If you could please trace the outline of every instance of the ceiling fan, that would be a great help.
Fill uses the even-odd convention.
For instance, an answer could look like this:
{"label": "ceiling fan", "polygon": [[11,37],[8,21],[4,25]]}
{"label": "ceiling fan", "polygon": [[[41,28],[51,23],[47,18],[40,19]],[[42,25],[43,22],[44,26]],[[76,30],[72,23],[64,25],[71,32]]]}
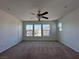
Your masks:
{"label": "ceiling fan", "polygon": [[41,19],[41,18],[48,19],[48,17],[43,16],[49,13],[46,11],[42,13],[41,14],[41,10],[36,11],[39,12],[37,14],[33,13],[32,14],[32,15],[36,15],[36,16],[38,19],[39,22]]}

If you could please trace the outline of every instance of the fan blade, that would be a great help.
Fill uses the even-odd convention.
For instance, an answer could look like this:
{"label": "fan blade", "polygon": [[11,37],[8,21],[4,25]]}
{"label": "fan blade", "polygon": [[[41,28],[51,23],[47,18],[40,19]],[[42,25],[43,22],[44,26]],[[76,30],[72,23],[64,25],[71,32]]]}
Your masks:
{"label": "fan blade", "polygon": [[42,18],[48,19],[48,17],[42,16]]}
{"label": "fan blade", "polygon": [[43,13],[40,15],[45,15],[49,13],[47,11]]}

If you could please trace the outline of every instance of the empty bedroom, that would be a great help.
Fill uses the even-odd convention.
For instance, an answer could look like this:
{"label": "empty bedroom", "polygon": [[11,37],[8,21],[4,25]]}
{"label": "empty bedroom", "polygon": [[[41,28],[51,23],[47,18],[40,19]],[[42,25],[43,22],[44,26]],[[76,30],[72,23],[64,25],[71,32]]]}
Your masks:
{"label": "empty bedroom", "polygon": [[79,0],[0,0],[0,59],[79,59]]}

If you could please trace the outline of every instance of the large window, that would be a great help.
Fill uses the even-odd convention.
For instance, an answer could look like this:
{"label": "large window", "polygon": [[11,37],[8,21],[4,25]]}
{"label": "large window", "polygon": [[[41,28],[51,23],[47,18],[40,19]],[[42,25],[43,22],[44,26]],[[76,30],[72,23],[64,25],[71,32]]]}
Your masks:
{"label": "large window", "polygon": [[43,24],[43,36],[49,36],[50,34],[50,25],[48,24]]}
{"label": "large window", "polygon": [[41,36],[41,24],[35,24],[34,27],[34,36]]}
{"label": "large window", "polygon": [[26,36],[33,36],[33,25],[29,24],[27,25],[26,26]]}
{"label": "large window", "polygon": [[26,36],[32,36],[37,37],[46,36],[50,36],[50,25],[48,24],[26,24]]}

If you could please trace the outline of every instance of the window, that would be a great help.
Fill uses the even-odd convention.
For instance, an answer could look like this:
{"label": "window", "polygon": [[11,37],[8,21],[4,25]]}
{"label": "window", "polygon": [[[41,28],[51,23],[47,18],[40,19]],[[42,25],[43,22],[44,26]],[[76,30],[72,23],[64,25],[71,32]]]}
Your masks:
{"label": "window", "polygon": [[41,36],[41,24],[35,24],[34,27],[34,36]]}
{"label": "window", "polygon": [[59,31],[62,31],[62,23],[59,23],[58,25]]}
{"label": "window", "polygon": [[29,24],[30,25],[26,25],[26,36],[33,36],[33,25]]}
{"label": "window", "polygon": [[50,36],[50,25],[48,24],[26,24],[26,34],[25,32],[26,36],[29,36],[40,37],[43,36]]}
{"label": "window", "polygon": [[43,36],[49,36],[50,34],[50,25],[48,24],[43,24]]}

